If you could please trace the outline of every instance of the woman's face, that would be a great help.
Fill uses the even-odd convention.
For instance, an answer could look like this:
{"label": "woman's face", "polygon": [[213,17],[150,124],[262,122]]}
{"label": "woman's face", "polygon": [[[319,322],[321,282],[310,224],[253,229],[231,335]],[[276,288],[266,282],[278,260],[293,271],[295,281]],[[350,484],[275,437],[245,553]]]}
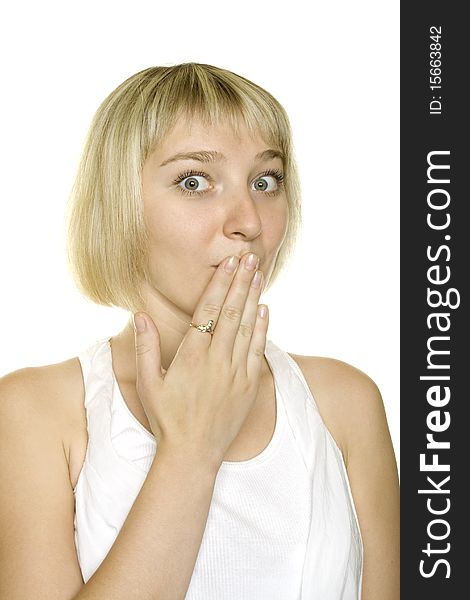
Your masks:
{"label": "woman's face", "polygon": [[149,263],[152,286],[187,314],[192,315],[200,297],[220,262],[229,255],[240,255],[251,250],[259,256],[265,282],[268,280],[287,230],[288,212],[286,193],[282,183],[283,162],[260,137],[251,138],[246,128],[241,126],[238,138],[229,125],[207,128],[198,121],[181,120],[145,162],[142,177],[145,219],[150,233]]}

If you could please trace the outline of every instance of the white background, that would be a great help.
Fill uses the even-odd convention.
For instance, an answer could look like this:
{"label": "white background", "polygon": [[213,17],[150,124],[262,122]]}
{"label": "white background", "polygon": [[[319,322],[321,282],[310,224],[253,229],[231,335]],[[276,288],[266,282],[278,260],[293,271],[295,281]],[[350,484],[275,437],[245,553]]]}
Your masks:
{"label": "white background", "polygon": [[65,267],[64,211],[85,135],[94,111],[109,92],[130,75],[149,66],[194,62],[210,63],[239,73],[270,91],[285,107],[291,119],[303,193],[304,228],[289,270],[262,299],[270,308],[269,338],[286,351],[299,354],[333,356],[364,370],[381,388],[397,458],[399,454],[399,32],[399,2],[384,1],[241,1],[235,2],[181,0],[167,3],[146,0],[61,2],[33,1],[11,3],[1,17],[0,54],[2,62],[1,127],[2,134],[0,227],[1,305],[0,375],[22,367],[58,362],[73,356],[99,338],[116,334],[129,316],[124,311],[97,306],[83,299],[75,289]]}

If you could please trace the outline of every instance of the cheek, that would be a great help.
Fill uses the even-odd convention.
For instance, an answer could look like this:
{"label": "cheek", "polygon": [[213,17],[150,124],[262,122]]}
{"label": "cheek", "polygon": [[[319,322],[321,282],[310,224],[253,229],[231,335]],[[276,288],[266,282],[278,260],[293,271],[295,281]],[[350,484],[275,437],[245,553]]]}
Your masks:
{"label": "cheek", "polygon": [[193,245],[182,239],[177,239],[175,243],[156,243],[152,244],[149,256],[149,269],[151,280],[151,284],[155,292],[163,295],[175,306],[188,315],[192,315],[198,302],[215,271],[208,266],[207,256],[201,256],[201,243]]}
{"label": "cheek", "polygon": [[155,210],[153,214],[146,213],[146,221],[150,235],[149,258],[149,269],[154,285],[173,301],[184,296],[191,305],[194,295],[203,290],[213,272],[209,267],[210,259],[208,252],[210,237],[206,220],[202,219],[198,216],[166,211],[165,214],[159,214]]}
{"label": "cheek", "polygon": [[193,215],[178,211],[160,210],[146,211],[146,222],[150,237],[151,250],[163,252],[164,254],[180,258],[185,255],[192,256],[202,248],[207,241],[207,222],[198,215]]}
{"label": "cheek", "polygon": [[281,246],[286,234],[288,225],[288,209],[287,204],[277,207],[277,210],[268,210],[265,217],[265,223],[264,227],[265,235],[270,246],[275,251]]}

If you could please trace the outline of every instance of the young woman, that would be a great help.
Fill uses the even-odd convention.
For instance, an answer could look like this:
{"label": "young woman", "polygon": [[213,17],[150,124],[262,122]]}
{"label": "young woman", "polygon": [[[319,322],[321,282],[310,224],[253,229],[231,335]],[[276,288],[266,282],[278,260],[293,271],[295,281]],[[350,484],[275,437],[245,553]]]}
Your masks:
{"label": "young woman", "polygon": [[268,310],[259,302],[261,293],[274,282],[292,250],[300,221],[300,197],[288,118],[280,104],[266,91],[237,74],[208,65],[192,63],[144,70],[125,81],[102,103],[92,124],[73,192],[69,215],[69,257],[75,280],[84,294],[99,304],[123,307],[132,314],[127,326],[113,338],[98,340],[76,357],[62,363],[12,372],[1,380],[0,597],[12,600],[31,598],[65,599],[344,600],[398,600],[398,486],[395,460],[379,390],[363,372],[335,359],[287,354],[267,338]]}

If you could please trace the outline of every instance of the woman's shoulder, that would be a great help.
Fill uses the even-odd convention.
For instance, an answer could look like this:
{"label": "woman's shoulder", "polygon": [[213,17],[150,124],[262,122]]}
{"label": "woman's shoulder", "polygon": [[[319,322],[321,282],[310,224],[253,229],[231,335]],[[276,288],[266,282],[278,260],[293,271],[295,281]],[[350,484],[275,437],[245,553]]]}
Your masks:
{"label": "woman's shoulder", "polygon": [[370,394],[374,395],[378,392],[378,388],[374,381],[365,373],[357,367],[343,361],[331,357],[298,355],[289,352],[289,356],[298,364],[305,375],[315,383],[319,384],[327,388],[333,394],[348,392],[359,393],[359,397],[368,396]]}
{"label": "woman's shoulder", "polygon": [[[70,403],[65,402],[64,396],[76,396],[83,392],[83,379],[80,364],[78,357],[74,357],[59,363],[18,369],[0,377],[0,392],[3,404],[14,401],[18,403],[27,402],[36,404],[38,408],[49,409],[47,407],[56,409],[63,405],[66,409]],[[58,399],[62,399],[58,407],[55,403]]]}
{"label": "woman's shoulder", "polygon": [[86,419],[84,405],[84,387],[79,359],[75,357],[59,363],[18,369],[7,374],[0,378],[0,416],[3,432],[15,430],[23,434],[33,430],[40,433],[43,438],[49,434],[62,439],[64,451],[68,457],[74,440],[86,431]]}
{"label": "woman's shoulder", "polygon": [[342,452],[346,462],[351,451],[363,437],[368,426],[375,424],[375,429],[380,428],[384,434],[385,413],[381,394],[375,382],[364,372],[351,364],[329,357],[296,355],[289,352],[289,355],[299,366],[311,391],[323,420]]}

